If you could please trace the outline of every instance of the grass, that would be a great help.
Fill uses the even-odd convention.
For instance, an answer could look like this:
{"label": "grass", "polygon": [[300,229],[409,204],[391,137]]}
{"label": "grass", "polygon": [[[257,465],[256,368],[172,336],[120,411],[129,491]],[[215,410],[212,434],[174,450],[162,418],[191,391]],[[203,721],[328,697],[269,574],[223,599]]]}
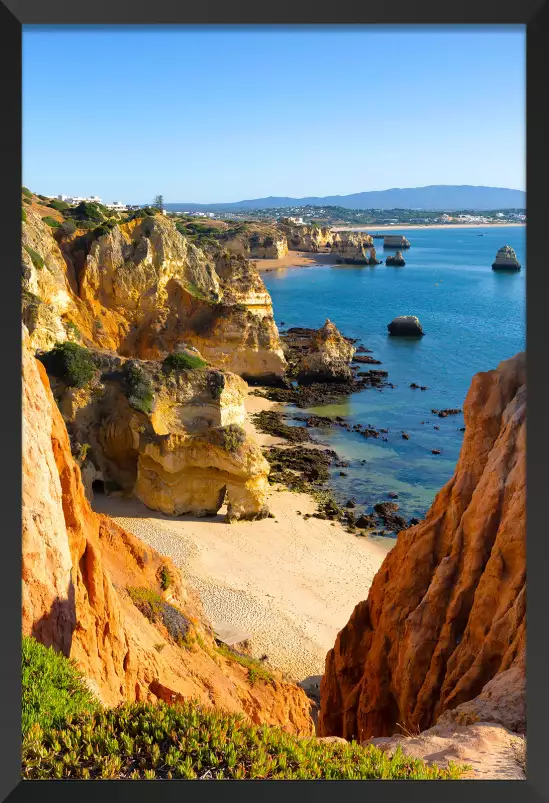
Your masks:
{"label": "grass", "polygon": [[207,362],[195,355],[179,352],[173,352],[166,357],[163,362],[164,368],[169,371],[180,371],[198,369],[207,366]]}
{"label": "grass", "polygon": [[64,321],[64,324],[67,335],[71,335],[79,340],[83,337],[82,336],[80,331],[76,324],[71,321]]}
{"label": "grass", "polygon": [[229,425],[211,430],[210,433],[211,442],[215,445],[219,446],[229,453],[234,454],[240,451],[246,440],[246,434],[243,428],[235,424],[229,424]]}
{"label": "grass", "polygon": [[273,683],[275,678],[255,659],[232,650],[226,644],[218,644],[216,651],[224,657],[239,664],[248,670],[248,682],[253,686],[256,682],[261,681],[268,683]]}
{"label": "grass", "polygon": [[452,764],[448,770],[430,767],[420,760],[405,757],[399,749],[391,758],[376,747],[363,748],[355,743],[322,743],[311,737],[299,738],[274,727],[250,725],[242,716],[204,708],[192,700],[176,705],[141,703],[128,703],[113,709],[78,715],[56,728],[42,728],[37,724],[27,733],[23,745],[23,779],[280,779],[289,780],[326,779],[330,780],[405,779],[455,779],[460,777],[461,769]]}
{"label": "grass", "polygon": [[58,344],[49,352],[38,356],[44,364],[48,373],[60,379],[69,387],[83,387],[90,382],[97,370],[96,366],[88,350],[82,346],[71,341]]}
{"label": "grass", "polygon": [[25,735],[36,723],[44,729],[60,727],[68,716],[97,710],[99,705],[84,683],[83,677],[74,664],[61,654],[41,644],[31,637],[24,637],[22,641],[22,731]]}
{"label": "grass", "polygon": [[159,572],[159,579],[162,590],[166,590],[173,584],[173,579],[171,574],[167,566],[162,565]]}
{"label": "grass", "polygon": [[152,589],[141,587],[128,587],[127,590],[133,603],[144,616],[154,624],[162,624],[176,644],[183,648],[190,648],[194,642],[190,623],[179,609],[163,600],[159,593]]}
{"label": "grass", "polygon": [[23,206],[21,211],[22,217],[22,222],[26,222],[27,218],[26,212]]}
{"label": "grass", "polygon": [[43,258],[33,249],[29,246],[25,245],[24,247],[28,254],[31,259],[32,263],[36,269],[40,269],[44,268],[45,263]]}

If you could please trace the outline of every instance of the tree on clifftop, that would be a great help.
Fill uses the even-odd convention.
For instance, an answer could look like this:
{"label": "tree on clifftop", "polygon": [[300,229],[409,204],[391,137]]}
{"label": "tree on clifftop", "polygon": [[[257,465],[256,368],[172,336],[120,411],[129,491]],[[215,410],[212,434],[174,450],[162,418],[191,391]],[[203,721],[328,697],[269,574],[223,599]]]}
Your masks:
{"label": "tree on clifftop", "polygon": [[163,195],[158,195],[154,197],[153,206],[156,207],[162,211],[164,207],[164,202]]}

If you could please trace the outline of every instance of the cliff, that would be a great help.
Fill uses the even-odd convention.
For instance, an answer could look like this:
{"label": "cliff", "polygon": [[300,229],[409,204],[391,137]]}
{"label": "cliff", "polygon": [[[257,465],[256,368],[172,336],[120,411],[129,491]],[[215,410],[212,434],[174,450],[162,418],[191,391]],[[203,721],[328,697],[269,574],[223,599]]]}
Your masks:
{"label": "cliff", "polygon": [[365,248],[373,247],[373,239],[370,235],[359,232],[334,232],[329,227],[307,224],[296,224],[282,218],[278,225],[279,230],[286,235],[289,250],[317,252],[321,249],[329,248],[336,253],[352,256],[360,252]]}
{"label": "cliff", "polygon": [[129,360],[97,351],[83,351],[82,358],[91,361],[91,377],[82,387],[74,387],[53,353],[47,353],[41,357],[51,375],[54,394],[72,439],[74,453],[80,458],[88,498],[93,498],[93,485],[98,483],[107,491],[121,491],[135,495],[149,507],[173,515],[188,513],[200,516],[215,515],[226,500],[229,520],[261,518],[267,515],[266,503],[269,467],[258,446],[244,432],[246,384],[240,377],[209,368],[192,352],[180,352],[171,359],[184,359],[183,367],[170,367],[170,363]]}
{"label": "cliff", "polygon": [[[239,262],[198,248],[177,230],[172,221],[157,215],[111,225],[106,223],[92,231],[77,230],[71,236],[53,232],[30,208],[23,229],[23,315],[33,347],[45,349],[67,338],[126,356],[144,359],[158,359],[182,344],[195,345],[215,366],[264,381],[275,381],[282,377],[286,367],[268,293],[253,264],[248,265],[247,289],[240,293],[242,267]],[[217,262],[224,277],[217,275]]]}
{"label": "cliff", "polygon": [[438,721],[464,724],[487,719],[514,730],[524,729],[525,571],[525,438],[526,402],[525,353],[520,353],[491,371],[475,375],[464,405],[466,432],[455,474],[438,494],[424,521],[399,535],[396,545],[384,561],[373,582],[367,600],[358,604],[327,657],[321,689],[320,734],[359,738],[392,735],[399,724],[412,731],[424,730]]}
{"label": "cliff", "polygon": [[23,632],[73,658],[87,677],[90,686],[105,705],[115,705],[123,700],[158,701],[194,698],[207,705],[245,714],[255,723],[279,725],[290,732],[308,734],[312,732],[308,701],[303,691],[277,677],[250,682],[247,669],[217,649],[211,629],[204,618],[198,601],[182,585],[176,566],[105,517],[93,513],[86,498],[79,468],[72,457],[68,434],[56,404],[43,366],[33,357],[27,335],[23,351],[23,551],[22,598]]}

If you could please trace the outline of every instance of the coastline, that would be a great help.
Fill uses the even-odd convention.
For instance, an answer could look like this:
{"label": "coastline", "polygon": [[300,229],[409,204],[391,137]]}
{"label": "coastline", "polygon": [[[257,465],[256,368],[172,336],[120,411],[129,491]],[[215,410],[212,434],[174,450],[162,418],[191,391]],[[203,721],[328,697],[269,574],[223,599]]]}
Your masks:
{"label": "coastline", "polygon": [[[260,521],[226,524],[223,520],[224,508],[213,518],[182,517],[172,518],[147,508],[135,499],[101,496],[94,501],[93,508],[109,515],[119,524],[161,552],[170,556],[181,570],[185,582],[199,592],[206,613],[215,629],[228,627],[248,635],[252,655],[257,658],[267,655],[266,663],[296,682],[323,674],[325,657],[339,631],[347,622],[356,604],[365,598],[375,575],[388,551],[395,545],[396,539],[352,535],[339,522],[303,517],[316,511],[316,503],[309,494],[288,491],[281,486],[271,486],[267,503],[274,516]],[[245,427],[262,446],[291,445],[282,439],[258,432],[248,416],[257,410],[279,408],[278,404],[256,396],[247,396],[246,403],[248,417]]]}
{"label": "coastline", "polygon": [[474,224],[470,223],[456,224],[447,224],[396,224],[390,225],[386,224],[373,226],[369,225],[362,225],[332,226],[330,231],[364,231],[368,233],[376,233],[379,231],[393,231],[399,233],[401,229],[411,230],[416,229],[460,229],[469,228],[473,229],[484,228],[525,227],[526,223],[486,223]]}

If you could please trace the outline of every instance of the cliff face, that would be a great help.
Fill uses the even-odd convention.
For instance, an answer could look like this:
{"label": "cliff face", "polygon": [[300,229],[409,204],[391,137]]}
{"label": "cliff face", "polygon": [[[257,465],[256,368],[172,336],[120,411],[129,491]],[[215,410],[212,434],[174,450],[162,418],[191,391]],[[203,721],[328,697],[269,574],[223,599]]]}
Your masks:
{"label": "cliff face", "polygon": [[[93,513],[86,499],[79,469],[73,460],[66,428],[53,398],[43,366],[34,359],[27,336],[23,352],[23,572],[22,577],[23,631],[75,660],[104,704],[112,706],[123,700],[173,700],[194,697],[205,703],[247,715],[254,722],[280,725],[291,732],[309,734],[312,730],[308,701],[303,691],[282,681],[248,683],[246,669],[217,652],[210,627],[204,619],[198,601],[182,586],[176,566],[106,518]],[[163,611],[171,615],[163,620],[143,614],[143,608],[133,602],[129,590],[137,588],[156,595]],[[162,590],[160,571],[168,571],[171,580],[168,590]],[[174,621],[179,629],[174,636]]]}
{"label": "cliff face", "polygon": [[[170,371],[158,362],[129,361],[95,352],[95,358],[99,367],[97,375],[83,388],[66,387],[60,380],[54,381],[54,392],[78,453],[85,447],[82,470],[88,496],[92,496],[93,482],[102,481],[107,490],[120,489],[134,494],[149,507],[170,514],[214,515],[227,502],[229,520],[241,518],[260,518],[267,515],[266,503],[269,467],[259,448],[242,430],[245,417],[244,398],[248,388],[239,376],[205,368]],[[149,389],[146,402],[135,396],[130,375],[138,384]]]}
{"label": "cliff face", "polygon": [[271,300],[253,264],[247,264],[247,290],[239,295],[235,288],[242,284],[243,267],[238,260],[219,258],[221,277],[216,271],[216,259],[195,246],[176,230],[173,222],[160,216],[149,217],[106,228],[103,233],[78,231],[67,237],[55,239],[49,227],[32,211],[23,225],[23,315],[35,348],[48,348],[67,337],[130,357],[155,360],[185,343],[197,346],[215,366],[257,379],[272,381],[281,377],[286,367],[272,311]]}
{"label": "cliff face", "polygon": [[525,356],[522,352],[491,371],[475,375],[464,405],[466,429],[459,461],[452,479],[441,489],[423,523],[399,534],[397,542],[378,571],[366,601],[359,603],[327,656],[321,691],[320,733],[362,739],[393,734],[399,722],[409,730],[428,729],[440,716],[463,724],[489,718],[515,730],[524,726],[525,581],[525,439],[526,399]]}

